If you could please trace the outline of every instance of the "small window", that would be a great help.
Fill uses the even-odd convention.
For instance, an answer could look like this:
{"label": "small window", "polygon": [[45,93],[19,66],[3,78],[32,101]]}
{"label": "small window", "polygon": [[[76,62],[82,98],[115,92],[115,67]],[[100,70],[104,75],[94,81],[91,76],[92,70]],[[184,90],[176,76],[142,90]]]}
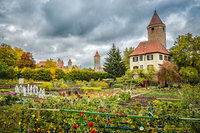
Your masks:
{"label": "small window", "polygon": [[140,59],[140,61],[143,61],[143,56],[141,54]]}
{"label": "small window", "polygon": [[154,31],[154,28],[151,28],[152,31]]}
{"label": "small window", "polygon": [[163,55],[159,55],[159,59],[162,60],[163,60]]}
{"label": "small window", "polygon": [[138,61],[138,57],[133,57],[133,62],[137,62]]}
{"label": "small window", "polygon": [[169,55],[168,57],[168,61],[171,61],[171,57]]}
{"label": "small window", "polygon": [[143,65],[140,65],[140,69],[143,69]]}
{"label": "small window", "polygon": [[153,60],[153,55],[147,55],[147,60]]}
{"label": "small window", "polygon": [[133,69],[138,69],[138,66],[134,66]]}
{"label": "small window", "polygon": [[166,60],[168,59],[167,56],[164,56],[164,60],[168,61]]}

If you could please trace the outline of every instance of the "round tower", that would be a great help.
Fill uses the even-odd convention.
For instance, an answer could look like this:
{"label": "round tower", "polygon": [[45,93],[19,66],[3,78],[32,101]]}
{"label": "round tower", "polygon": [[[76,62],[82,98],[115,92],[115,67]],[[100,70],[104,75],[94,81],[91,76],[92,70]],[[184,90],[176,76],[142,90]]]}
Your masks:
{"label": "round tower", "polygon": [[72,63],[71,59],[69,59],[68,64],[68,69],[71,70],[72,70]]}
{"label": "round tower", "polygon": [[100,63],[100,56],[97,50],[96,53],[94,56],[94,66],[95,72],[100,71],[100,66],[101,68]]}
{"label": "round tower", "polygon": [[147,28],[148,32],[148,38],[149,42],[151,40],[156,40],[162,45],[166,48],[166,27],[165,25],[161,20],[158,15],[156,11],[155,11],[149,24]]}

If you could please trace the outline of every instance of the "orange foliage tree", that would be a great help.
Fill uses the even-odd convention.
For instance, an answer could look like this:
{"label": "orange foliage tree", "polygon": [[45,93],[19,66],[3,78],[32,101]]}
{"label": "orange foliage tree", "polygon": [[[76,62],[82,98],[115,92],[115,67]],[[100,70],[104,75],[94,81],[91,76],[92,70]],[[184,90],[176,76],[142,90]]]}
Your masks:
{"label": "orange foliage tree", "polygon": [[171,83],[180,81],[181,79],[181,77],[178,72],[178,68],[177,65],[172,63],[168,61],[164,61],[164,62],[160,67],[159,71],[157,73],[158,80],[162,83],[167,83],[169,87],[171,84]]}

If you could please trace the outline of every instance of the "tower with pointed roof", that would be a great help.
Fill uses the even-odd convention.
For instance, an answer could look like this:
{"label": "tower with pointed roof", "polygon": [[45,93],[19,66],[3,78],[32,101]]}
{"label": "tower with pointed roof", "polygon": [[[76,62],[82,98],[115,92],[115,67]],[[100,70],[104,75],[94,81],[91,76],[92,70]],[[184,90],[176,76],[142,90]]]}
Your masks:
{"label": "tower with pointed roof", "polygon": [[130,70],[135,69],[142,69],[147,70],[151,67],[153,67],[157,70],[159,70],[160,67],[163,63],[166,60],[170,61],[171,59],[169,53],[166,48],[166,36],[165,25],[161,20],[158,15],[156,11],[155,11],[151,20],[148,26],[147,25],[148,35],[148,41],[143,41],[139,43],[139,44],[133,52],[129,55],[130,59]]}
{"label": "tower with pointed roof", "polygon": [[100,63],[100,56],[97,50],[96,53],[94,56],[94,66],[95,72],[100,71],[101,66]]}
{"label": "tower with pointed roof", "polygon": [[147,27],[148,33],[148,39],[149,41],[154,40],[158,41],[158,42],[166,48],[166,27],[165,25],[161,20],[156,11],[156,9],[149,24]]}
{"label": "tower with pointed roof", "polygon": [[72,63],[71,59],[69,59],[68,64],[68,69],[71,70],[72,70]]}

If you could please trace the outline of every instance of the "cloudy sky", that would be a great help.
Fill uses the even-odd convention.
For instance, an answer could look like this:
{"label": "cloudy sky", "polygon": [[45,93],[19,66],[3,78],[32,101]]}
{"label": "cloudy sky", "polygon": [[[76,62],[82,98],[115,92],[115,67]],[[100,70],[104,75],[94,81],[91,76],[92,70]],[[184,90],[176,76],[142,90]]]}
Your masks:
{"label": "cloudy sky", "polygon": [[97,49],[101,56],[101,65],[103,65],[104,59],[113,42],[122,51],[127,47],[136,47],[140,41],[147,41],[147,30],[146,28],[150,21],[154,11],[156,9],[158,14],[163,22],[166,24],[167,36],[167,48],[171,47],[178,36],[189,32],[195,35],[200,35],[200,0],[0,0],[0,43],[5,43],[10,45],[13,47],[19,47],[28,52],[31,52],[37,63],[44,60],[51,58],[55,60],[59,58],[63,59],[66,66],[69,59],[72,59],[73,64],[81,65],[82,67],[93,67],[93,57]]}

